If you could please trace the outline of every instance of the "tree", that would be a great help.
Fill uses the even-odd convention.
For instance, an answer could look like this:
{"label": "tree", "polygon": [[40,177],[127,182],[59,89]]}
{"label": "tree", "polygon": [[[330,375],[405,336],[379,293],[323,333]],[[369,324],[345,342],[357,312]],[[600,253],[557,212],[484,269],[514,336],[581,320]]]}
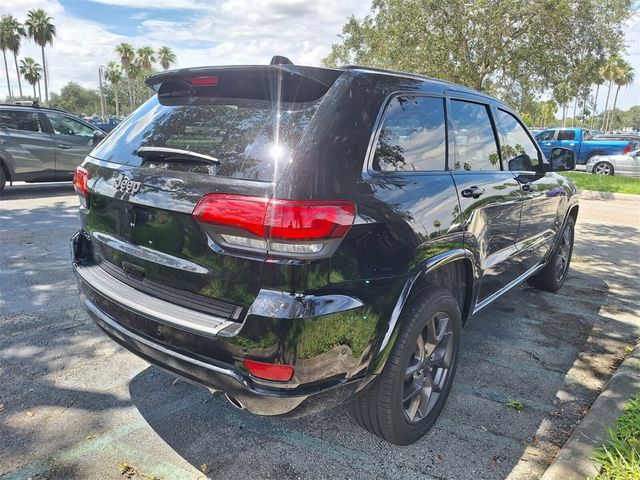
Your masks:
{"label": "tree", "polygon": [[41,78],[42,68],[32,57],[26,57],[20,61],[19,72],[32,87],[33,89],[33,95],[34,99],[39,98],[36,94],[36,89],[35,87]]}
{"label": "tree", "polygon": [[53,39],[56,35],[56,27],[52,22],[53,18],[48,16],[45,10],[40,9],[33,9],[28,12],[27,18],[25,25],[27,28],[27,35],[31,38],[41,47],[43,71],[44,75],[45,99],[47,104],[49,103],[48,86],[48,77],[45,56],[44,47],[48,44],[52,44]]}
{"label": "tree", "polygon": [[122,71],[119,64],[112,61],[107,64],[107,67],[105,73],[105,77],[108,82],[113,86],[114,98],[115,98],[116,116],[120,116],[119,110],[118,87],[123,78]]}
{"label": "tree", "polygon": [[[618,69],[616,77],[614,78],[614,82],[617,86],[615,95],[614,100],[612,111],[615,112],[616,108],[618,95],[621,87],[629,85],[634,81],[634,70],[631,64],[625,60],[621,60],[618,64]],[[612,123],[612,119],[610,119],[606,130],[610,130]]]}
{"label": "tree", "polygon": [[0,21],[0,29],[3,33],[4,38],[7,48],[13,52],[16,71],[20,95],[22,97],[23,95],[17,57],[21,46],[22,38],[26,36],[26,32],[24,28],[17,19],[12,15],[3,15]]}
{"label": "tree", "polygon": [[564,106],[572,99],[584,95],[587,86],[593,83],[594,73],[606,57],[621,50],[623,45],[622,22],[630,16],[632,0],[554,0],[532,0],[525,2],[518,0],[452,0],[445,2],[438,0],[374,0],[370,14],[361,20],[351,17],[344,26],[339,43],[333,45],[330,53],[323,61],[328,67],[343,64],[359,64],[414,72],[459,83],[500,96],[521,105],[534,93],[550,90],[561,93]]}
{"label": "tree", "polygon": [[126,43],[122,43],[116,47],[115,51],[120,57],[120,61],[122,68],[125,73],[127,77],[127,82],[129,97],[130,106],[133,110],[134,100],[131,82],[130,71],[131,65],[133,64],[135,57],[135,50],[130,44]]}
{"label": "tree", "polygon": [[160,64],[165,71],[169,69],[171,65],[176,64],[176,56],[172,49],[165,46],[163,46],[158,49],[158,60]]}
{"label": "tree", "polygon": [[600,128],[604,130],[607,124],[608,112],[608,108],[611,89],[615,78],[619,77],[619,66],[621,59],[616,55],[610,57],[604,66],[601,71],[603,77],[608,83],[607,93],[604,111],[603,112],[603,120]]}
{"label": "tree", "polygon": [[83,115],[92,114],[100,110],[100,97],[97,90],[85,88],[74,82],[70,82],[62,88],[59,94],[52,93],[51,98],[51,106],[65,110],[79,116]]}
{"label": "tree", "polygon": [[138,49],[136,53],[139,63],[143,70],[148,71],[152,69],[152,64],[156,61],[154,55],[154,51],[151,47],[145,46]]}
{"label": "tree", "polygon": [[0,22],[0,50],[2,50],[4,61],[6,79],[9,98],[11,99],[13,95],[12,94],[10,82],[8,66],[6,58],[6,50],[9,49],[9,33],[8,26],[6,20],[6,16],[3,16]]}

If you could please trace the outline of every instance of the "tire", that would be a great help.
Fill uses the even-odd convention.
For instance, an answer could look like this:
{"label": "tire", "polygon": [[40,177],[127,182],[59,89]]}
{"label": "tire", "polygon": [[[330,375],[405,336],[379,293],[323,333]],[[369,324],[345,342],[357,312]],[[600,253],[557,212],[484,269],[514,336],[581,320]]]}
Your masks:
{"label": "tire", "polygon": [[597,163],[593,166],[592,173],[598,175],[605,175],[614,176],[614,170],[613,165],[606,161],[602,161]]}
{"label": "tire", "polygon": [[6,185],[6,177],[4,169],[4,167],[1,161],[0,162],[0,192],[2,192]]}
{"label": "tire", "polygon": [[[382,372],[364,391],[358,394],[350,406],[357,423],[371,433],[391,443],[398,445],[409,445],[423,437],[433,425],[447,399],[456,372],[461,325],[461,315],[459,306],[454,296],[446,290],[438,289],[421,294],[412,304],[404,320],[404,325]],[[403,402],[403,397],[410,398]]]}
{"label": "tire", "polygon": [[561,234],[560,240],[555,250],[548,260],[544,268],[534,276],[530,277],[527,281],[530,285],[542,290],[553,292],[557,292],[562,286],[566,278],[570,264],[572,255],[574,239],[575,222],[574,218],[570,216]]}

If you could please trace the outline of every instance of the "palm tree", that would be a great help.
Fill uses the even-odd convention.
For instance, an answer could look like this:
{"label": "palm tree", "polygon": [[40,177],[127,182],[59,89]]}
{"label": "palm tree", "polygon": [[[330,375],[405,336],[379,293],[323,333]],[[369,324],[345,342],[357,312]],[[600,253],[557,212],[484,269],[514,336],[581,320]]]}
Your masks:
{"label": "palm tree", "polygon": [[[137,80],[143,77],[143,73],[144,69],[142,65],[139,56],[130,64],[128,71],[128,78],[135,84]],[[132,97],[133,101],[132,108],[137,104],[136,92],[136,88],[132,88]]]}
{"label": "palm tree", "polygon": [[34,59],[30,57],[26,57],[20,61],[20,65],[19,70],[27,82],[32,86],[34,99],[39,97],[36,94],[36,90],[35,86],[39,81],[41,77],[42,68]]}
{"label": "palm tree", "polygon": [[169,69],[171,65],[176,64],[176,56],[170,47],[163,46],[158,49],[158,60],[162,67],[165,71]]}
{"label": "palm tree", "polygon": [[130,72],[130,68],[133,63],[135,59],[135,51],[131,44],[127,43],[122,43],[116,47],[115,51],[120,57],[120,62],[123,70],[127,76],[127,81],[129,97],[130,106],[133,110],[134,101],[134,97],[132,89]]}
{"label": "palm tree", "polygon": [[122,71],[120,65],[116,62],[111,61],[107,65],[105,73],[105,77],[107,81],[109,81],[113,88],[115,98],[116,114],[119,118],[119,102],[118,93],[119,85],[122,80],[123,76]]}
{"label": "palm tree", "polygon": [[620,59],[615,55],[610,57],[606,64],[602,67],[601,74],[604,79],[609,82],[608,87],[606,100],[605,104],[605,108],[603,112],[603,119],[601,129],[604,130],[606,125],[607,117],[608,104],[610,96],[610,92],[613,84],[614,79],[619,75],[618,66]]}
{"label": "palm tree", "polygon": [[152,64],[156,61],[154,55],[154,50],[150,47],[146,46],[144,47],[138,48],[137,52],[137,56],[142,67],[145,71],[151,70]]}
{"label": "palm tree", "polygon": [[8,95],[11,99],[12,94],[10,82],[9,73],[6,57],[6,50],[9,49],[9,33],[7,23],[4,15],[0,21],[0,50],[2,50],[4,61],[5,68],[5,72],[7,83]]}
{"label": "palm tree", "polygon": [[17,56],[20,50],[22,38],[26,36],[25,30],[18,20],[12,15],[4,14],[0,20],[2,27],[3,35],[5,39],[6,47],[13,52],[15,65],[19,88],[20,96],[23,95],[20,76],[18,66]]}
{"label": "palm tree", "polygon": [[595,116],[597,112],[598,99],[600,86],[604,83],[604,79],[602,75],[602,67],[598,72],[597,76],[595,79],[596,88],[596,92],[593,104],[593,109],[589,126],[591,128],[593,128],[593,121]]}
{"label": "palm tree", "polygon": [[634,80],[634,70],[631,64],[623,59],[622,58],[618,64],[618,74],[614,80],[614,82],[617,86],[611,115],[610,116],[607,128],[607,130],[610,130],[612,126],[613,117],[616,107],[618,95],[619,91],[621,87],[630,85]]}
{"label": "palm tree", "polygon": [[31,9],[28,13],[25,25],[27,28],[27,34],[41,47],[44,78],[45,96],[45,100],[48,106],[49,99],[48,96],[48,79],[44,49],[47,44],[52,44],[54,38],[56,34],[56,27],[52,22],[53,18],[48,16],[45,10],[41,9]]}

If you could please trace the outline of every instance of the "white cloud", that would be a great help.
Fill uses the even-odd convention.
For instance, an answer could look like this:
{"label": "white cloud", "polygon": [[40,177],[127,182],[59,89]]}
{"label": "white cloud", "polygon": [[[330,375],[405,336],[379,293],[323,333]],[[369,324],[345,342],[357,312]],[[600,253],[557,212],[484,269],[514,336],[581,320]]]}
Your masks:
{"label": "white cloud", "polygon": [[210,6],[210,2],[193,0],[89,0],[95,3],[107,4],[115,6],[157,9],[175,9],[179,10],[190,9],[205,9]]}

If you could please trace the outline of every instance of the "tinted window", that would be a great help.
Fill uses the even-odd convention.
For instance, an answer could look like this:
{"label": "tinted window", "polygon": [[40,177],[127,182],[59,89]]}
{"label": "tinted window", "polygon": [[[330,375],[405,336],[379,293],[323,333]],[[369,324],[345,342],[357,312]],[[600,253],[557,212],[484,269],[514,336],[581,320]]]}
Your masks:
{"label": "tinted window", "polygon": [[503,161],[509,170],[526,171],[536,170],[539,164],[538,151],[524,128],[512,114],[499,110],[498,113],[498,120],[502,130],[504,140],[501,146]]}
{"label": "tinted window", "polygon": [[549,141],[554,139],[555,130],[547,130],[542,132],[537,136],[537,140],[540,141]]}
{"label": "tinted window", "polygon": [[575,131],[571,130],[559,130],[558,133],[558,140],[574,140],[575,138]]}
{"label": "tinted window", "polygon": [[390,171],[441,171],[445,169],[445,154],[446,140],[443,98],[436,98],[402,96],[394,99],[386,111],[374,158],[373,166],[375,170]]}
{"label": "tinted window", "polygon": [[497,145],[491,123],[489,113],[486,106],[469,102],[453,100],[451,104],[450,118],[452,125],[452,153],[448,167],[453,170],[500,170],[500,165]]}
{"label": "tinted window", "polygon": [[95,130],[78,121],[64,115],[52,113],[46,113],[55,134],[60,135],[69,135],[87,137],[93,137]]}
{"label": "tinted window", "polygon": [[[157,97],[153,97],[123,122],[90,155],[103,160],[132,165],[142,165],[142,159],[135,154],[139,147],[164,147],[192,151],[214,157],[220,161],[220,165],[208,165],[202,170],[195,170],[192,165],[186,166],[192,171],[200,171],[211,175],[270,181],[276,179],[276,165],[284,165],[289,159],[317,108],[317,103],[276,103],[269,100],[191,97],[176,105],[163,105],[158,102]],[[144,163],[155,167],[173,169],[185,169],[184,162],[174,164],[164,163],[159,159],[147,158]]]}
{"label": "tinted window", "polygon": [[0,110],[0,127],[10,128],[11,129],[35,132],[42,132],[42,129],[38,113],[34,112]]}

